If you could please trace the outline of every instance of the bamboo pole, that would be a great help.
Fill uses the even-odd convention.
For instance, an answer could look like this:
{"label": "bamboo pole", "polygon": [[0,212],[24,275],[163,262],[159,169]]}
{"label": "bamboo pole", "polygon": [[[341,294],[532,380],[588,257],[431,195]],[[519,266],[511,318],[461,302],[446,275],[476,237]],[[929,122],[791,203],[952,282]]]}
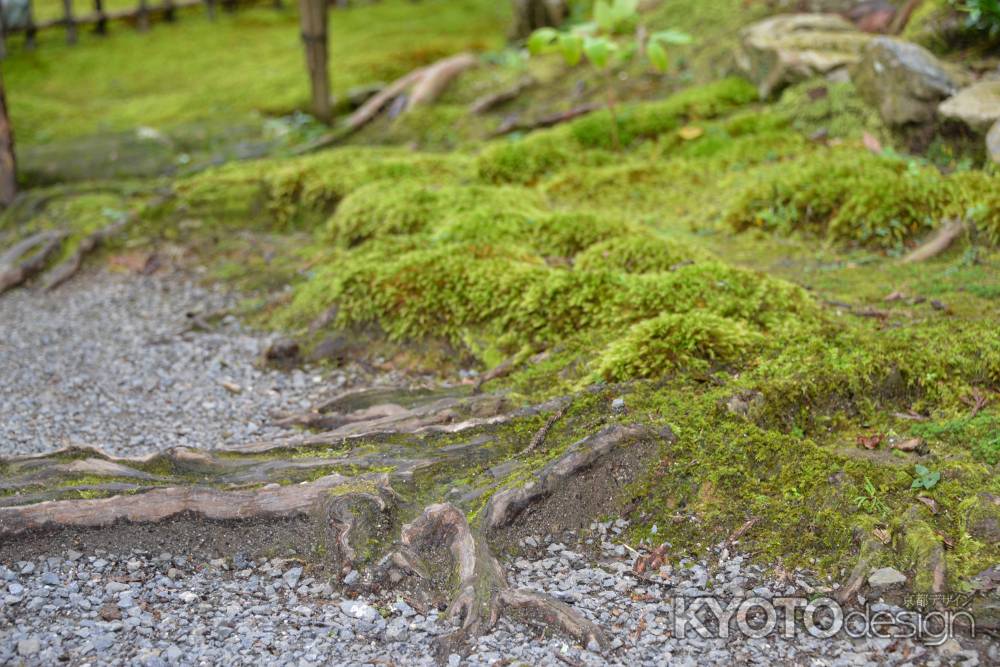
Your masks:
{"label": "bamboo pole", "polygon": [[78,37],[76,23],[73,15],[72,0],[63,0],[64,14],[64,18],[66,29],[66,39],[68,44],[76,44]]}
{"label": "bamboo pole", "polygon": [[97,21],[95,27],[95,34],[104,35],[107,33],[107,16],[104,11],[103,0],[94,0],[95,9],[95,13],[97,17]]}
{"label": "bamboo pole", "polygon": [[9,206],[17,195],[16,178],[16,162],[14,148],[14,133],[9,119],[7,103],[3,84],[2,73],[0,73],[0,205]]}
{"label": "bamboo pole", "polygon": [[147,0],[138,0],[137,17],[137,26],[140,31],[147,31],[149,28],[149,13]]}
{"label": "bamboo pole", "polygon": [[28,0],[27,11],[27,20],[25,28],[25,48],[29,50],[33,50],[36,44],[36,35],[37,29],[34,19],[33,4],[33,0]]}
{"label": "bamboo pole", "polygon": [[327,30],[328,14],[328,6],[326,0],[299,0],[301,33],[305,51],[306,63],[310,78],[313,115],[322,122],[328,123],[331,119],[332,114],[328,65],[328,34]]}

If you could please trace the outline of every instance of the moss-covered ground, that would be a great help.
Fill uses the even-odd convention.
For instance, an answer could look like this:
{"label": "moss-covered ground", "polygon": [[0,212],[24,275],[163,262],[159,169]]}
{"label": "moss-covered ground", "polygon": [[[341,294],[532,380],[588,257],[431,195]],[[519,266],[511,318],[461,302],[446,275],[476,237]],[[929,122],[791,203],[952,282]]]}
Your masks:
{"label": "moss-covered ground", "polygon": [[[846,83],[806,82],[763,105],[751,84],[724,73],[734,26],[756,14],[722,2],[665,3],[652,20],[690,28],[692,21],[720,26],[682,56],[666,78],[622,71],[618,119],[622,150],[613,148],[610,114],[600,110],[554,128],[488,139],[506,114],[567,109],[574,88],[595,93],[589,74],[544,60],[527,64],[511,50],[494,52],[435,105],[393,121],[379,120],[344,146],[305,156],[238,162],[176,178],[134,183],[116,193],[63,197],[25,227],[68,223],[84,231],[93,221],[138,207],[155,191],[170,190],[170,201],[145,210],[129,233],[129,244],[183,243],[193,247],[216,276],[249,292],[245,316],[313,343],[343,330],[386,346],[429,351],[415,360],[447,376],[471,365],[481,372],[512,358],[515,372],[493,384],[518,405],[562,395],[579,395],[566,426],[552,430],[545,459],[597,423],[641,421],[673,428],[678,442],[664,442],[628,495],[638,537],[670,540],[677,555],[705,548],[756,517],[743,546],[764,560],[806,564],[839,576],[874,531],[898,539],[880,558],[904,569],[913,568],[913,548],[898,541],[917,519],[928,539],[945,538],[950,577],[957,586],[1000,558],[999,545],[969,526],[980,492],[1000,493],[1000,327],[1000,175],[971,157],[939,150],[931,159],[896,152],[892,135]],[[335,49],[342,29],[347,57],[336,87],[392,76],[457,48],[498,49],[502,35],[492,3],[450,3],[448,12],[429,12],[427,5],[388,1],[334,16]],[[193,90],[144,95],[128,75],[120,93],[135,106],[113,117],[120,126],[233,110],[295,107],[304,95],[295,31],[283,26],[282,38],[232,50],[233,67],[264,67],[249,91],[229,73],[203,79],[209,101],[188,109]],[[56,120],[71,98],[46,100],[45,58],[58,58],[80,73],[98,65],[55,47],[12,60],[6,77],[23,135],[41,141],[96,128],[98,111],[70,123]],[[167,54],[180,43],[159,35],[178,28],[208,37],[256,21],[265,32],[293,19],[261,10],[225,18],[218,26],[164,28],[141,40],[171,67],[205,67]],[[967,231],[949,252],[922,264],[901,264],[902,255],[949,219],[966,221]],[[482,92],[517,81],[529,71],[544,82],[505,108],[477,118],[466,109]],[[932,489],[912,490],[918,464],[942,475]],[[513,427],[503,435],[526,447],[539,419]],[[432,15],[439,42],[428,42],[413,19]],[[482,482],[482,468],[455,471],[472,487]],[[609,403],[621,395],[627,411],[612,415]],[[914,452],[896,447],[914,437],[924,441]],[[449,481],[435,477],[428,493],[446,490]],[[406,37],[391,39],[381,32],[405,28]],[[503,457],[516,457],[517,445],[504,444]]]}

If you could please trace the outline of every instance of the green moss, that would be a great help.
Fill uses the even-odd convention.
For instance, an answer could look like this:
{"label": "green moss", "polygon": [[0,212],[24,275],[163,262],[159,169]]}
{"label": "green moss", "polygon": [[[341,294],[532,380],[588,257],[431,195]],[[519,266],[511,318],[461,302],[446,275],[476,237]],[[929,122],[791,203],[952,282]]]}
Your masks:
{"label": "green moss", "polygon": [[489,243],[491,230],[502,230],[525,223],[533,216],[538,217],[544,204],[534,191],[515,188],[434,186],[415,181],[382,180],[364,186],[345,199],[327,225],[331,238],[343,245],[352,246],[377,237],[411,235],[435,229],[435,236],[454,237],[458,240],[481,229],[486,233],[480,242]]}
{"label": "green moss", "polygon": [[898,248],[906,241],[922,235],[949,218],[963,219],[971,215],[981,216],[980,223],[992,238],[998,226],[996,213],[990,207],[995,196],[995,183],[982,173],[945,177],[932,167],[896,158],[880,156],[852,148],[844,148],[793,161],[747,188],[725,217],[736,231],[756,227],[786,234],[798,230],[837,241],[887,249]]}
{"label": "green moss", "polygon": [[592,245],[575,257],[573,266],[579,271],[594,271],[609,270],[635,274],[660,272],[673,270],[693,262],[707,259],[711,256],[703,250],[689,243],[642,233],[635,233],[624,236],[618,236]]}
{"label": "green moss", "polygon": [[631,327],[622,339],[613,343],[598,359],[596,374],[607,381],[619,381],[642,377],[659,377],[668,371],[683,367],[694,370],[706,370],[710,364],[732,362],[763,342],[763,336],[741,322],[705,313],[688,313],[684,314],[667,314],[643,321]]}
{"label": "green moss", "polygon": [[[39,48],[30,52],[21,47],[21,37],[10,39],[10,56],[5,61],[4,76],[19,142],[26,145],[106,131],[133,131],[140,126],[165,127],[193,121],[213,120],[230,124],[262,124],[260,113],[287,113],[308,106],[308,79],[305,75],[297,12],[247,7],[209,20],[201,7],[183,13],[179,22],[141,33],[122,23],[113,24],[108,37],[95,36],[83,30],[78,45],[68,46],[59,30],[41,32]],[[406,0],[388,0],[330,12],[330,73],[333,92],[340,96],[352,87],[380,80],[388,81],[454,52],[494,49],[504,44],[509,5],[488,0],[431,0],[417,5]]]}
{"label": "green moss", "polygon": [[888,130],[879,117],[878,112],[860,98],[852,82],[830,83],[824,80],[814,80],[800,83],[785,90],[778,103],[774,105],[774,112],[785,116],[793,129],[805,135],[833,139],[861,139],[866,132],[885,143],[891,138]]}
{"label": "green moss", "polygon": [[467,169],[468,161],[460,155],[417,154],[400,149],[344,148],[305,157],[278,161],[272,160],[231,164],[178,181],[175,185],[177,200],[171,206],[176,215],[203,217],[218,223],[245,223],[249,220],[259,221],[272,228],[283,229],[314,226],[326,220],[340,201],[357,188],[379,179],[435,179],[455,177]]}
{"label": "green moss", "polygon": [[[655,137],[677,129],[683,123],[713,118],[733,111],[757,101],[756,89],[744,79],[730,78],[697,87],[690,88],[675,94],[663,101],[624,106],[616,111],[620,141],[626,147],[637,140]],[[612,118],[608,111],[599,111],[576,120],[569,124],[571,136],[584,148],[613,149],[611,126]]]}

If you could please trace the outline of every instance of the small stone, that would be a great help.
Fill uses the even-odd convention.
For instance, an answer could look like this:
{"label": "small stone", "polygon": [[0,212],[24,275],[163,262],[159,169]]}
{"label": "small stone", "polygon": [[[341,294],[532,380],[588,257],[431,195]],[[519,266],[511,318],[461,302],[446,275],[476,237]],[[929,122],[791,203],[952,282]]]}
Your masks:
{"label": "small stone", "polygon": [[352,586],[358,582],[360,578],[358,571],[352,569],[343,579],[343,583],[348,586]]}
{"label": "small stone", "polygon": [[40,640],[36,637],[31,637],[19,640],[17,643],[17,651],[19,656],[27,658],[35,656],[40,650]]}
{"label": "small stone", "polygon": [[612,412],[616,414],[624,414],[626,411],[626,407],[624,398],[619,397],[614,399],[611,406]]}
{"label": "small stone", "polygon": [[885,567],[875,571],[869,576],[868,583],[872,589],[879,591],[902,586],[906,583],[907,579],[905,575],[891,567]]}
{"label": "small stone", "polygon": [[388,624],[385,630],[385,641],[390,643],[406,641],[409,634],[406,622],[401,618],[399,619],[395,619]]}
{"label": "small stone", "polygon": [[101,607],[99,614],[104,621],[109,621],[120,620],[122,616],[121,612],[118,606],[111,604],[106,604]]}
{"label": "small stone", "polygon": [[187,604],[191,604],[197,602],[200,598],[198,595],[190,591],[183,591],[177,596],[181,601]]}
{"label": "small stone", "polygon": [[299,566],[290,569],[281,576],[289,588],[295,588],[299,581],[303,572],[303,568]]}

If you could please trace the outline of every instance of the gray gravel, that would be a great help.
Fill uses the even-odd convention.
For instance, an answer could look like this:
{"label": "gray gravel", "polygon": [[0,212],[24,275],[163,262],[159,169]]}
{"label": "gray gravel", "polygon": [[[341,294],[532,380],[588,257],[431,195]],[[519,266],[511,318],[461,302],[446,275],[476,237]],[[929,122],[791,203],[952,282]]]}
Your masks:
{"label": "gray gravel", "polygon": [[115,455],[138,456],[178,445],[208,449],[280,433],[266,418],[274,411],[308,407],[321,387],[327,392],[348,381],[342,374],[331,377],[300,371],[285,373],[259,367],[257,360],[272,338],[249,332],[230,315],[208,331],[199,331],[194,321],[233,305],[235,299],[220,290],[206,289],[182,278],[135,277],[100,273],[79,277],[51,294],[21,289],[0,297],[0,448],[0,455],[40,453],[71,445],[97,446]]}
{"label": "gray gravel", "polygon": [[[419,609],[402,597],[351,597],[324,573],[290,560],[251,560],[241,555],[202,563],[171,553],[85,554],[69,551],[31,562],[9,562],[0,566],[0,663],[29,664],[276,664],[299,665],[339,664],[430,665],[434,663],[434,638],[452,629],[436,609]],[[907,640],[871,639],[764,638],[701,639],[692,632],[683,638],[672,637],[671,598],[679,595],[691,599],[712,591],[724,600],[817,592],[819,583],[798,572],[783,584],[742,557],[719,549],[711,561],[682,561],[641,579],[631,574],[632,557],[605,524],[596,526],[605,535],[575,551],[548,537],[527,538],[539,547],[508,564],[515,585],[544,591],[568,603],[603,627],[612,641],[610,650],[588,650],[560,637],[546,636],[536,627],[503,618],[495,631],[480,638],[468,657],[449,656],[449,665],[497,665],[508,659],[534,665],[668,664],[677,665],[759,664],[820,665],[987,665],[1000,659],[999,647],[980,644],[980,654],[952,639],[940,648],[929,648]],[[596,545],[589,558],[581,553]]]}

